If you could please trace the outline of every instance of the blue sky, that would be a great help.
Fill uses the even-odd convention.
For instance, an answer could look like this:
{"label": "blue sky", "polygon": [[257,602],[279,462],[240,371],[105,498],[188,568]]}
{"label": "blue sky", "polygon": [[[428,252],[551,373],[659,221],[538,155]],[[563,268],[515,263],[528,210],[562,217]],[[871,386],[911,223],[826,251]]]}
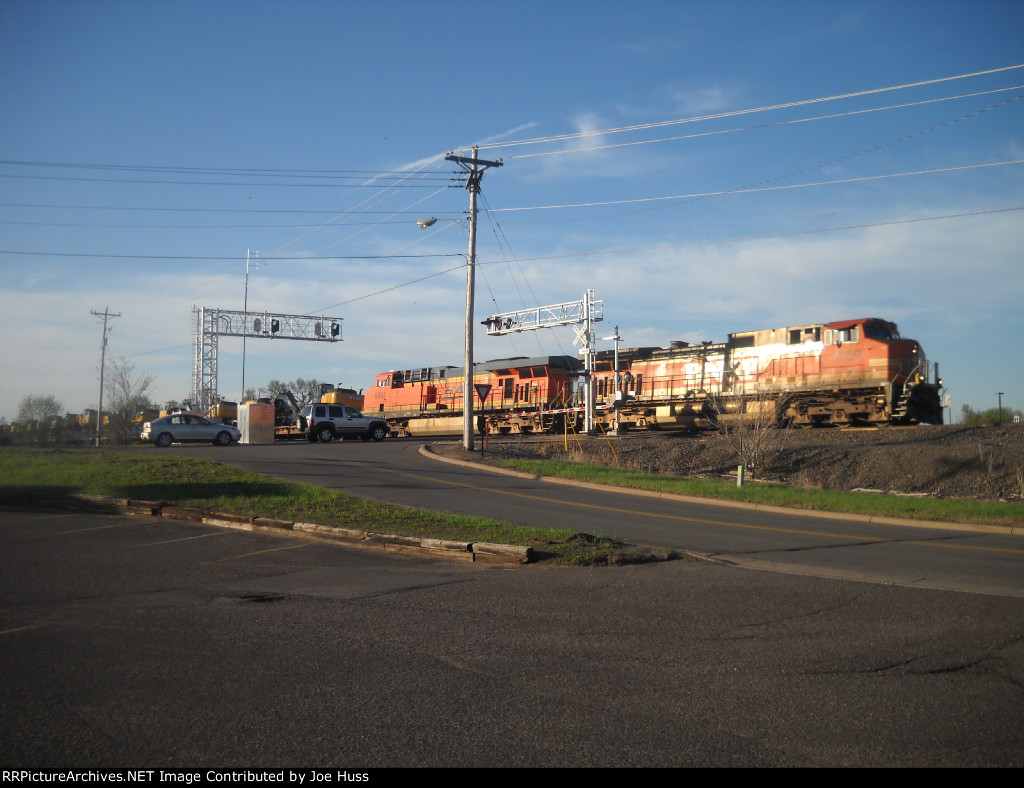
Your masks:
{"label": "blue sky", "polygon": [[[443,154],[480,144],[482,158],[504,161],[484,176],[479,225],[477,315],[573,300],[592,287],[603,301],[607,335],[617,323],[627,346],[724,338],[729,332],[876,315],[894,321],[939,364],[956,414],[963,405],[1024,407],[1024,368],[1016,342],[1024,333],[1024,35],[1024,4],[1017,2],[472,2],[67,2],[0,0],[0,416],[12,419],[26,394],[54,394],[74,413],[96,405],[101,328],[91,310],[116,312],[107,357],[125,357],[154,378],[156,400],[181,399],[191,391],[192,306],[242,309],[247,248],[265,257],[249,278],[249,309],[343,317],[344,343],[248,342],[246,385],[304,377],[367,388],[379,370],[461,363],[466,235],[445,221],[424,232],[415,225],[422,216],[464,217],[469,201]],[[491,339],[479,327],[476,358],[575,353],[571,328]],[[241,394],[241,342],[226,338],[220,342],[219,389],[229,399]]]}

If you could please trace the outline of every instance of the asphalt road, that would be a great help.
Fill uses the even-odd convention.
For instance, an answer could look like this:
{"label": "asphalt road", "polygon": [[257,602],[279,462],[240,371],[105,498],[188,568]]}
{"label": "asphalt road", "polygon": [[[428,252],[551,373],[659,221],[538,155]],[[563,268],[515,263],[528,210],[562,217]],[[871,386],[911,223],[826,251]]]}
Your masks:
{"label": "asphalt road", "polygon": [[370,443],[351,441],[317,444],[300,441],[264,446],[174,446],[167,452],[219,461],[288,480],[304,482],[386,502],[446,512],[496,517],[518,523],[601,533],[644,544],[685,550],[743,566],[827,577],[1024,597],[1024,543],[1019,536],[963,530],[884,525],[851,518],[809,516],[797,512],[778,513],[630,495],[611,490],[598,491],[513,477],[441,462],[421,456],[419,449],[427,442],[407,439]]}
{"label": "asphalt road", "polygon": [[5,767],[325,766],[351,769],[391,766],[1023,766],[1024,756],[1024,601],[1014,598],[764,572],[695,560],[610,569],[489,568],[349,548],[287,534],[255,533],[149,518],[3,510],[0,517],[0,758]]}

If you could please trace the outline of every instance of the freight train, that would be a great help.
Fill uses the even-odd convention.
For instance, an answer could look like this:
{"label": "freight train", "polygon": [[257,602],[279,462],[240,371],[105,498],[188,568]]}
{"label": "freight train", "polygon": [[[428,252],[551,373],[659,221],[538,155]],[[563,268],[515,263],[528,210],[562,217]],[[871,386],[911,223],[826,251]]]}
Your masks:
{"label": "freight train", "polygon": [[[943,423],[937,364],[932,375],[919,342],[900,337],[895,323],[873,317],[852,320],[732,333],[724,343],[673,342],[668,348],[646,347],[618,350],[618,371],[613,350],[596,352],[592,383],[596,397],[595,423],[606,429],[711,429],[757,410],[779,426],[809,427],[931,423]],[[568,355],[496,360],[474,366],[473,384],[490,386],[485,398],[476,402],[477,428],[488,434],[527,434],[582,429],[585,374],[581,361]],[[364,402],[365,413],[383,415],[397,436],[460,434],[465,377],[463,368],[448,366],[388,371],[378,375]]]}

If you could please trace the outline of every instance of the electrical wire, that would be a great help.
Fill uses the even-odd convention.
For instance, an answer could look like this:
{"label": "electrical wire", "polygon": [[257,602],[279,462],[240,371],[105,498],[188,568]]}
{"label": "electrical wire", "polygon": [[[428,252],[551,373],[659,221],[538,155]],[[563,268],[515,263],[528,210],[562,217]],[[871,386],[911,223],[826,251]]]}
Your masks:
{"label": "electrical wire", "polygon": [[[123,206],[67,204],[51,204],[0,202],[0,206],[7,207],[49,208],[64,209],[166,212],[219,213],[249,213],[258,214],[262,213],[279,214],[342,214],[351,210],[328,209],[324,210],[312,209],[258,209],[204,208],[158,207]],[[392,214],[394,211],[377,211],[363,210],[359,213],[376,214]]]}
{"label": "electrical wire", "polygon": [[1024,68],[1024,64],[1016,65],[892,86],[817,98],[711,114],[598,130],[592,130],[503,142],[477,145],[478,149],[485,150],[554,142],[658,128],[701,121],[725,118],[808,105],[850,98],[866,96],[1004,72]]}
{"label": "electrical wire", "polygon": [[[105,253],[83,253],[13,250],[0,249],[0,255],[45,256],[80,258],[93,258],[159,260],[222,261],[244,262],[247,258],[243,255],[224,256],[212,255],[176,255]],[[259,255],[259,261],[293,261],[318,262],[344,260],[366,260],[377,261],[388,257],[417,259],[432,258],[457,257],[462,255],[450,253],[435,253],[437,254],[347,255],[343,256],[337,255],[322,257],[298,256],[273,256]]]}
{"label": "electrical wire", "polygon": [[593,202],[585,203],[514,207],[510,208],[495,208],[492,212],[517,212],[617,205],[638,204],[672,200],[687,200],[696,198],[736,194],[798,189],[820,186],[864,182],[929,174],[970,170],[1024,163],[1024,159],[996,162],[878,175],[807,183],[765,187],[745,188],[679,195]]}
{"label": "electrical wire", "polygon": [[[170,185],[251,187],[298,188],[380,188],[379,184],[370,183],[294,183],[215,181],[154,180],[144,179],[90,178],[66,176],[29,175],[0,173],[0,178],[69,181],[96,183],[119,183],[149,185]],[[401,188],[430,188],[435,184],[404,184]],[[397,186],[401,180],[392,185]]]}
{"label": "electrical wire", "polygon": [[[819,228],[781,233],[774,233],[713,239],[672,244],[663,244],[649,246],[521,258],[519,262],[537,262],[585,257],[606,256],[639,252],[659,251],[680,248],[810,235],[952,219],[1019,211],[1024,211],[1024,205],[986,210],[849,225]],[[334,304],[321,307],[310,312],[314,314],[386,293],[465,268],[467,263],[462,264]],[[474,263],[478,266],[503,265],[506,260],[478,260]]]}
{"label": "electrical wire", "polygon": [[[345,218],[356,212],[363,213],[366,205],[378,205],[391,195],[394,185],[390,185],[375,194],[358,203],[354,206],[339,213],[325,222],[317,230],[310,230],[277,247],[272,251],[279,251],[302,241],[310,240],[323,234],[333,227],[344,223]],[[419,169],[407,173],[406,178],[419,177],[425,177],[445,166],[444,160],[433,160],[424,163]],[[402,210],[407,210],[448,188],[447,185]],[[390,211],[381,222],[373,223],[371,227],[403,212]],[[436,161],[436,166],[431,170],[423,173],[423,168]]]}
{"label": "electrical wire", "polygon": [[[506,161],[531,158],[552,156],[573,153],[591,152],[610,149],[700,138],[807,123],[822,120],[828,120],[870,113],[910,107],[1021,89],[1024,84],[1011,87],[921,101],[812,117],[712,131],[652,139],[603,145],[515,155],[504,157]],[[1019,96],[988,108],[991,109],[1020,98]]]}
{"label": "electrical wire", "polygon": [[[1018,211],[1024,211],[1024,206],[1009,207],[968,212],[867,223],[778,233],[771,233],[668,244],[663,244],[640,247],[625,248],[522,258],[522,262],[537,262],[581,257],[604,256],[638,252],[657,251],[694,246],[715,245],[720,244],[828,233],[887,226],[953,219]],[[479,265],[498,264],[504,261],[482,261]]]}

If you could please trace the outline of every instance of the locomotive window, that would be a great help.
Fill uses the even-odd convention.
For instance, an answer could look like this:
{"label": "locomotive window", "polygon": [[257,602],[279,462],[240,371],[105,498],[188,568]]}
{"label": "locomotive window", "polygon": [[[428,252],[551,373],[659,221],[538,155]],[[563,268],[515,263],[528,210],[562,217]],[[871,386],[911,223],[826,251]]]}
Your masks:
{"label": "locomotive window", "polygon": [[834,344],[851,343],[856,343],[858,340],[858,333],[857,326],[853,326],[845,329],[837,329],[833,330],[833,340]]}
{"label": "locomotive window", "polygon": [[875,324],[864,324],[864,333],[866,338],[882,341],[889,341],[893,338],[889,330],[882,326]]}
{"label": "locomotive window", "polygon": [[792,329],[789,332],[788,344],[799,344],[803,342],[808,342],[812,341],[816,342],[821,340],[821,327],[812,327],[814,328]]}
{"label": "locomotive window", "polygon": [[542,366],[537,367],[532,367],[532,373],[533,377],[544,377],[546,374],[546,368]]}

